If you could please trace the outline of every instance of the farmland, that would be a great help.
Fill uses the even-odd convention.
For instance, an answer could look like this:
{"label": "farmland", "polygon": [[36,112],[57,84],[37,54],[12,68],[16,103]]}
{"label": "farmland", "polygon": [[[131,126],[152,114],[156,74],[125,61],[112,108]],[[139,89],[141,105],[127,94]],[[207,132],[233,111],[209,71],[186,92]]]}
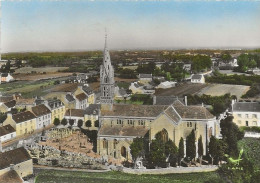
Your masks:
{"label": "farmland", "polygon": [[203,88],[198,94],[204,94],[208,95],[217,96],[225,95],[226,93],[230,93],[231,95],[235,95],[239,98],[249,90],[250,86],[239,85],[221,84],[208,84],[207,87]]}
{"label": "farmland", "polygon": [[29,73],[33,72],[40,73],[46,72],[47,73],[52,73],[62,71],[68,69],[68,67],[39,67],[35,68],[31,67],[23,67],[18,69],[17,70],[16,68],[15,73]]}
{"label": "farmland", "polygon": [[117,172],[112,171],[110,172],[95,173],[91,172],[78,172],[64,171],[50,170],[41,172],[36,178],[36,183],[68,183],[75,182],[80,183],[91,182],[100,183],[98,182],[115,183],[123,183],[127,182],[144,183],[162,183],[166,182],[173,183],[188,183],[192,182],[195,183],[212,182],[214,179],[214,182],[224,182],[220,178],[218,174],[215,172],[196,173],[180,174],[153,175],[136,175]]}

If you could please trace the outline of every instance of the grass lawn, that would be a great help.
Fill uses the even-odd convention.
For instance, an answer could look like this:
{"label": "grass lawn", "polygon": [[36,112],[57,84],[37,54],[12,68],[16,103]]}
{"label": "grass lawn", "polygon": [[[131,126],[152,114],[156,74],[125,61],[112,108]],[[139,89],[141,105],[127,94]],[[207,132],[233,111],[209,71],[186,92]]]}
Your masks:
{"label": "grass lawn", "polygon": [[183,174],[178,174],[156,175],[140,175],[128,174],[120,172],[115,172],[115,171],[100,173],[79,172],[63,171],[51,170],[47,170],[40,173],[36,178],[35,182],[38,183],[87,183],[95,183],[124,183],[126,182],[143,183],[194,183],[215,182],[222,182],[219,176],[216,172],[195,173]]}

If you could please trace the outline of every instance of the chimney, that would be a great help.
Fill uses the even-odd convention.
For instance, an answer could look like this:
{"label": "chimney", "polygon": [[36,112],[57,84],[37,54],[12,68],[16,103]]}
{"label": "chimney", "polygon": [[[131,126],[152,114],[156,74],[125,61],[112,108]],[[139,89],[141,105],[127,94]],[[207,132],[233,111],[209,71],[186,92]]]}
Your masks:
{"label": "chimney", "polygon": [[187,106],[187,96],[185,96],[185,106]]}
{"label": "chimney", "polygon": [[10,164],[10,170],[14,170],[14,164]]}

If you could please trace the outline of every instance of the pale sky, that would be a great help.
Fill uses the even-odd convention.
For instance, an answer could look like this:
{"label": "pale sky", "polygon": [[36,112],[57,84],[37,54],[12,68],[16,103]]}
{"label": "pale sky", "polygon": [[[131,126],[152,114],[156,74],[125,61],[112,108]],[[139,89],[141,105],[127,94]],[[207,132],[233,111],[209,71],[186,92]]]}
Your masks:
{"label": "pale sky", "polygon": [[216,47],[232,48],[237,47],[260,47],[260,1],[247,2],[225,1],[224,2],[188,1],[183,2],[177,1],[150,1],[146,2],[142,1],[111,1],[107,2],[103,1],[81,1],[76,1],[2,1],[1,47],[3,52],[36,51],[61,51],[90,50],[103,49],[104,44],[105,28],[107,28],[108,36],[108,45],[110,49],[158,49],[162,48],[173,49],[181,48]]}

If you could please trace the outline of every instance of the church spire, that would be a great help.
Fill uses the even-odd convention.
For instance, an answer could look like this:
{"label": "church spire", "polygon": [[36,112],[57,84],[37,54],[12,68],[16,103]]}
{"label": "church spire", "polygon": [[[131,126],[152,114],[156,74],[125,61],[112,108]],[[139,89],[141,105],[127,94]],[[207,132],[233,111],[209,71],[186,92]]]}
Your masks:
{"label": "church spire", "polygon": [[105,35],[105,42],[103,56],[103,63],[100,67],[100,89],[101,93],[100,98],[100,103],[103,104],[107,104],[111,105],[113,104],[114,92],[114,70],[111,63],[109,51],[107,47],[107,32]]}

